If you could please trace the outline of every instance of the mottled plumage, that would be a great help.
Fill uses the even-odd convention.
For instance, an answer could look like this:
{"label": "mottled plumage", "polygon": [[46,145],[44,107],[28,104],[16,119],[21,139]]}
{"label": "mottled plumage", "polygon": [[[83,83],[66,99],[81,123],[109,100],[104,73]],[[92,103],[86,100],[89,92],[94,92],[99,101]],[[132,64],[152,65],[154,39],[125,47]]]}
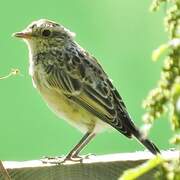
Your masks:
{"label": "mottled plumage", "polygon": [[14,35],[23,38],[27,43],[29,48],[30,62],[30,74],[32,77],[34,86],[36,87],[51,109],[60,117],[64,118],[83,132],[87,133],[77,146],[71,152],[66,159],[76,158],[81,149],[87,144],[94,135],[102,131],[106,126],[110,125],[129,138],[134,136],[154,154],[159,153],[159,151],[155,145],[147,139],[144,139],[132,121],[128,113],[121,97],[104,71],[95,58],[83,49],[73,40],[74,34],[62,26],[54,22],[47,20],[40,20],[34,22],[23,31]]}

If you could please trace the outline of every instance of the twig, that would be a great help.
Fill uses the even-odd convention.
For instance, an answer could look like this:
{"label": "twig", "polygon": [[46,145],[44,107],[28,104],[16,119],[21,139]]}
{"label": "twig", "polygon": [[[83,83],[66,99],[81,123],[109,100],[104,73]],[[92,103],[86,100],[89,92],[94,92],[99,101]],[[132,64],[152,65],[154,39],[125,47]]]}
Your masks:
{"label": "twig", "polygon": [[152,159],[151,159],[144,163],[140,165],[135,168],[126,170],[119,179],[120,180],[131,180],[139,178],[139,177],[148,172],[154,168],[158,166],[164,162],[165,160],[159,155],[157,156]]}
{"label": "twig", "polygon": [[2,161],[0,159],[0,173],[1,171],[3,175],[5,179],[6,180],[11,180],[11,178],[8,172],[3,165]]}
{"label": "twig", "polygon": [[0,77],[0,80],[2,80],[14,75],[18,75],[20,73],[19,69],[12,69],[10,73],[8,75]]}

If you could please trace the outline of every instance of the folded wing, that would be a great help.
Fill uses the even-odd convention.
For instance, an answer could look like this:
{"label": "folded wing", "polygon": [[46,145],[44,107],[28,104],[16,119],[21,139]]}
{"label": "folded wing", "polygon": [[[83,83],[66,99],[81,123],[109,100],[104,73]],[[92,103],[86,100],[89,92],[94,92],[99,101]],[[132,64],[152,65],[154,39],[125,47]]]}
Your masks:
{"label": "folded wing", "polygon": [[128,137],[131,137],[132,134],[130,126],[135,127],[131,121],[121,97],[120,96],[117,91],[113,86],[111,82],[108,78],[106,74],[101,67],[94,58],[89,56],[81,54],[81,57],[74,55],[70,56],[66,54],[63,66],[56,66],[52,68],[47,67],[49,74],[46,78],[49,88],[54,88],[58,91],[62,92],[72,101],[76,103],[103,121],[109,124]]}

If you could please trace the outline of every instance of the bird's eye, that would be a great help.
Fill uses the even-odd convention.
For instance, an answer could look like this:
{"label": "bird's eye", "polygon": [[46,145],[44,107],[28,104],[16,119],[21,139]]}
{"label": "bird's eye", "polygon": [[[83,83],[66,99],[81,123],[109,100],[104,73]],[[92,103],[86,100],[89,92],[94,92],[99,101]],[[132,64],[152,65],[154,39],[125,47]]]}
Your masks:
{"label": "bird's eye", "polygon": [[42,31],[42,36],[46,37],[50,36],[51,32],[50,30],[46,29]]}

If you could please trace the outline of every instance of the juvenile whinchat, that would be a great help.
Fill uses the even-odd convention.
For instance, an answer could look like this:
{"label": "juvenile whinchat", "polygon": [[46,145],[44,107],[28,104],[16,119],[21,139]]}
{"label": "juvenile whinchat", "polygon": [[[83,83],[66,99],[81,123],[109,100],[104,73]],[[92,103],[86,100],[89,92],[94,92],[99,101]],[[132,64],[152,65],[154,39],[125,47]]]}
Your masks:
{"label": "juvenile whinchat", "polygon": [[128,113],[125,105],[120,95],[96,59],[74,41],[74,34],[60,24],[45,19],[41,19],[30,24],[27,28],[20,32],[14,34],[16,37],[23,38],[28,45],[29,53],[29,61],[30,63],[29,72],[33,82],[34,87],[38,90],[49,106],[59,117],[62,117],[85,134],[78,144],[75,146],[65,158],[65,160],[73,160],[75,161],[81,159],[78,155],[80,151],[84,148],[95,135],[110,125],[118,131],[129,138],[133,136],[137,138],[151,153],[156,154],[160,152],[156,146],[151,141],[144,137],[136,127]]}

